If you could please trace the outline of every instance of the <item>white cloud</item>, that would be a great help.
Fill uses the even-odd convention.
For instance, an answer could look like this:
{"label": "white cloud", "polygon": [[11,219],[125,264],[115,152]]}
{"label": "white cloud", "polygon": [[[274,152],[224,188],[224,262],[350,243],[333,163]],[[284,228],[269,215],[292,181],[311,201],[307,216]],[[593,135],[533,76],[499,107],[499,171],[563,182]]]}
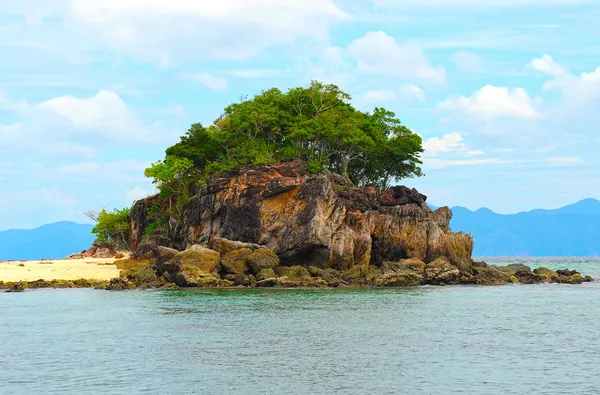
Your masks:
{"label": "white cloud", "polygon": [[443,83],[445,75],[445,69],[440,66],[433,66],[418,46],[414,45],[399,45],[394,38],[382,31],[369,32],[362,37],[353,41],[347,48],[347,54],[357,62],[359,71],[370,74],[397,78],[425,83]]}
{"label": "white cloud", "polygon": [[150,192],[149,192],[142,188],[138,186],[135,186],[134,188],[126,193],[126,198],[130,201],[134,201],[145,198],[146,197],[150,195]]}
{"label": "white cloud", "polygon": [[454,133],[446,134],[441,138],[437,137],[430,138],[422,143],[425,151],[424,156],[435,157],[440,153],[444,153],[453,152],[462,156],[471,157],[485,154],[484,152],[479,150],[470,150],[466,145],[462,136],[459,133],[455,132]]}
{"label": "white cloud", "polygon": [[551,75],[556,76],[562,75],[565,71],[562,66],[555,62],[553,57],[545,53],[542,57],[534,59],[528,63],[528,67],[540,72]]}
{"label": "white cloud", "polygon": [[397,98],[396,92],[392,90],[370,90],[365,93],[364,97],[366,101],[371,102],[380,102],[391,101]]}
{"label": "white cloud", "polygon": [[498,87],[491,85],[486,85],[470,97],[460,97],[448,99],[438,104],[438,109],[448,111],[457,111],[472,116],[483,119],[491,119],[505,117],[510,117],[524,119],[533,119],[540,118],[541,114],[534,109],[534,103],[523,88],[514,88]]}
{"label": "white cloud", "polygon": [[405,100],[410,101],[415,99],[423,103],[426,99],[426,95],[424,91],[419,86],[412,84],[404,84],[406,85],[401,85],[399,89],[402,96]]}
{"label": "white cloud", "polygon": [[163,64],[187,60],[212,58],[229,59],[242,59],[256,54],[268,47],[286,45],[303,38],[323,40],[327,38],[330,26],[334,23],[349,19],[349,15],[339,9],[332,0],[266,0],[252,1],[242,0],[198,1],[180,0],[73,0],[69,14],[70,20],[80,28],[89,29],[92,34],[108,44],[114,50],[139,58],[157,60]]}
{"label": "white cloud", "polygon": [[477,55],[467,52],[459,52],[454,54],[451,59],[460,70],[467,72],[481,72],[484,68],[484,62],[483,58]]}
{"label": "white cloud", "polygon": [[228,87],[228,82],[226,79],[209,74],[205,73],[200,74],[190,74],[184,75],[184,78],[197,82],[203,85],[207,88],[214,91],[226,91]]}
{"label": "white cloud", "polygon": [[77,129],[91,131],[106,135],[118,140],[140,140],[148,137],[144,127],[134,110],[127,105],[115,92],[101,90],[95,96],[86,98],[78,98],[71,96],[61,96],[40,103],[37,108],[51,113]]}

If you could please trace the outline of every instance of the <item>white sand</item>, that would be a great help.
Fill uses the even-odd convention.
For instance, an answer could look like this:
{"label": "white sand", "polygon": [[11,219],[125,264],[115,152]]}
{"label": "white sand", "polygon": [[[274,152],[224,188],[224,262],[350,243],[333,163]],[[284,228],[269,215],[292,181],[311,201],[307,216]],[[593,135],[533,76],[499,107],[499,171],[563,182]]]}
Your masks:
{"label": "white sand", "polygon": [[113,258],[83,258],[85,259],[65,260],[37,261],[22,261],[0,262],[0,281],[7,282],[44,280],[48,281],[55,280],[75,280],[79,279],[98,280],[109,280],[113,278],[119,277],[120,271],[113,263],[117,260]]}

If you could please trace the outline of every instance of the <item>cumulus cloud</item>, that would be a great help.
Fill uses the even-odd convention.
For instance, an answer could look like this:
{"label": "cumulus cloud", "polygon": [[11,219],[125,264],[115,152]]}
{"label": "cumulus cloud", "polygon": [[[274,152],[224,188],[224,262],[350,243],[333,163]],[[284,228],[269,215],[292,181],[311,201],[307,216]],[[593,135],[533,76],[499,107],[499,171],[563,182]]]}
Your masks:
{"label": "cumulus cloud", "polygon": [[61,96],[39,103],[36,107],[53,115],[59,120],[79,130],[96,132],[110,137],[117,140],[141,140],[148,137],[145,127],[134,110],[129,106],[115,92],[101,90],[94,96],[86,98],[78,98],[71,96]]}
{"label": "cumulus cloud", "polygon": [[532,69],[549,75],[558,76],[562,75],[565,71],[562,66],[555,61],[550,55],[544,54],[542,57],[533,59],[528,63],[528,67]]}
{"label": "cumulus cloud", "polygon": [[506,117],[525,119],[533,119],[540,118],[541,114],[534,108],[534,102],[523,88],[515,88],[499,87],[492,85],[486,85],[469,97],[461,97],[451,98],[441,102],[437,106],[439,110],[459,112],[464,114],[482,119],[490,119]]}
{"label": "cumulus cloud", "polygon": [[454,133],[446,134],[442,137],[435,137],[427,139],[423,143],[423,147],[425,151],[424,156],[436,157],[440,153],[445,153],[452,152],[460,155],[469,157],[481,155],[485,153],[480,150],[470,150],[466,145],[462,136],[459,133],[455,132]]}
{"label": "cumulus cloud", "polygon": [[335,5],[332,0],[263,0],[252,2],[244,0],[199,1],[179,0],[73,0],[69,13],[70,20],[80,28],[88,30],[115,50],[138,58],[153,59],[165,64],[187,60],[212,58],[227,59],[242,59],[256,54],[268,47],[286,45],[301,39],[326,39],[331,24],[349,19],[348,15]]}
{"label": "cumulus cloud", "polygon": [[391,77],[426,83],[444,83],[445,69],[440,66],[434,66],[418,46],[414,45],[399,45],[394,38],[382,31],[375,32],[369,32],[362,37],[355,40],[347,47],[347,54],[356,61],[360,72],[387,77]]}

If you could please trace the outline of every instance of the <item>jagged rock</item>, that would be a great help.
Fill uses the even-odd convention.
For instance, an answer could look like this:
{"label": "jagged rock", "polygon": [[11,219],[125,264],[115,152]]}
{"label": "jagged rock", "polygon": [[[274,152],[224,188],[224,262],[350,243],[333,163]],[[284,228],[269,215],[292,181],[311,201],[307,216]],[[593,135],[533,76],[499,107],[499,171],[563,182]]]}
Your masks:
{"label": "jagged rock", "polygon": [[277,277],[276,273],[275,272],[272,268],[265,268],[267,269],[263,269],[256,275],[256,279],[260,282],[267,279],[272,279]]}
{"label": "jagged rock", "polygon": [[273,268],[279,266],[280,262],[279,257],[272,251],[268,249],[262,248],[254,251],[247,257],[247,262],[251,269],[254,274],[259,274],[257,273],[264,269]]}
{"label": "jagged rock", "polygon": [[[449,228],[451,213],[447,207],[433,212],[426,206],[424,196],[415,191],[397,187],[382,193],[375,188],[357,188],[349,184],[339,185],[348,180],[326,173],[310,175],[302,162],[289,162],[272,165],[250,167],[214,177],[192,198],[185,208],[185,223],[189,245],[214,236],[267,247],[277,254],[284,265],[290,266],[299,264],[324,268],[332,267],[339,270],[346,270],[357,265],[379,265],[383,262],[414,258],[429,262],[443,256],[458,268],[469,267],[473,244],[472,236],[452,233]],[[144,222],[139,218],[136,223]]]}
{"label": "jagged rock", "polygon": [[166,270],[165,264],[172,260],[180,252],[176,250],[168,247],[158,246],[155,250],[155,264],[157,271],[161,274],[165,272]]}
{"label": "jagged rock", "polygon": [[376,285],[385,287],[408,286],[415,286],[424,284],[425,272],[425,263],[417,259],[410,259],[397,262],[384,262],[381,269],[383,275],[376,280]]}
{"label": "jagged rock", "polygon": [[221,259],[221,265],[224,272],[230,274],[244,274],[249,273],[250,269],[248,265],[248,258],[254,252],[248,248],[243,248],[241,249],[232,251],[224,255]]}
{"label": "jagged rock", "polygon": [[443,258],[438,258],[438,259],[426,265],[425,270],[425,281],[429,284],[438,285],[442,285],[453,284],[458,282],[460,276],[460,272],[458,268],[450,263],[447,259]]}

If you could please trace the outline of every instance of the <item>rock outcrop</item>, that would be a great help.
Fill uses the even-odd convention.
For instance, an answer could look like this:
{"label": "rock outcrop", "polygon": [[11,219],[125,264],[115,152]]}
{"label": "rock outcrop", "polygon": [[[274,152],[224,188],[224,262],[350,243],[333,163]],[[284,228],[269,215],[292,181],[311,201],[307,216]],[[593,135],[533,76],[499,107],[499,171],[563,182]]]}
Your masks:
{"label": "rock outcrop", "polygon": [[579,273],[558,273],[543,268],[534,270],[522,265],[495,267],[472,260],[473,240],[471,235],[451,232],[449,224],[453,214],[447,206],[433,211],[426,205],[426,197],[415,190],[400,186],[382,192],[375,188],[359,188],[343,177],[329,173],[310,175],[304,163],[296,161],[281,164],[243,169],[214,177],[201,187],[185,207],[185,227],[188,247],[182,252],[143,243],[141,237],[147,224],[147,209],[156,203],[156,196],[137,202],[131,214],[132,244],[139,247],[132,257],[142,259],[140,264],[123,271],[122,278],[109,285],[110,289],[165,286],[196,287],[217,287],[238,286],[279,287],[398,286],[468,284],[481,285],[498,285],[517,282],[530,283],[550,282],[579,283],[586,281]]}
{"label": "rock outcrop", "polygon": [[[253,167],[232,172],[210,179],[189,202],[185,209],[187,239],[190,246],[214,236],[245,243],[264,246],[275,252],[285,266],[301,265],[347,270],[354,266],[381,265],[386,261],[396,261],[413,258],[429,263],[441,257],[460,269],[469,270],[474,240],[470,235],[450,232],[449,224],[452,214],[446,207],[433,211],[425,204],[426,197],[415,190],[400,186],[381,192],[376,188],[357,188],[348,180],[334,174],[310,175],[302,162],[295,161],[271,166]],[[137,202],[131,214],[132,241],[135,247],[139,244],[146,222],[146,208],[152,205],[156,197]]]}

